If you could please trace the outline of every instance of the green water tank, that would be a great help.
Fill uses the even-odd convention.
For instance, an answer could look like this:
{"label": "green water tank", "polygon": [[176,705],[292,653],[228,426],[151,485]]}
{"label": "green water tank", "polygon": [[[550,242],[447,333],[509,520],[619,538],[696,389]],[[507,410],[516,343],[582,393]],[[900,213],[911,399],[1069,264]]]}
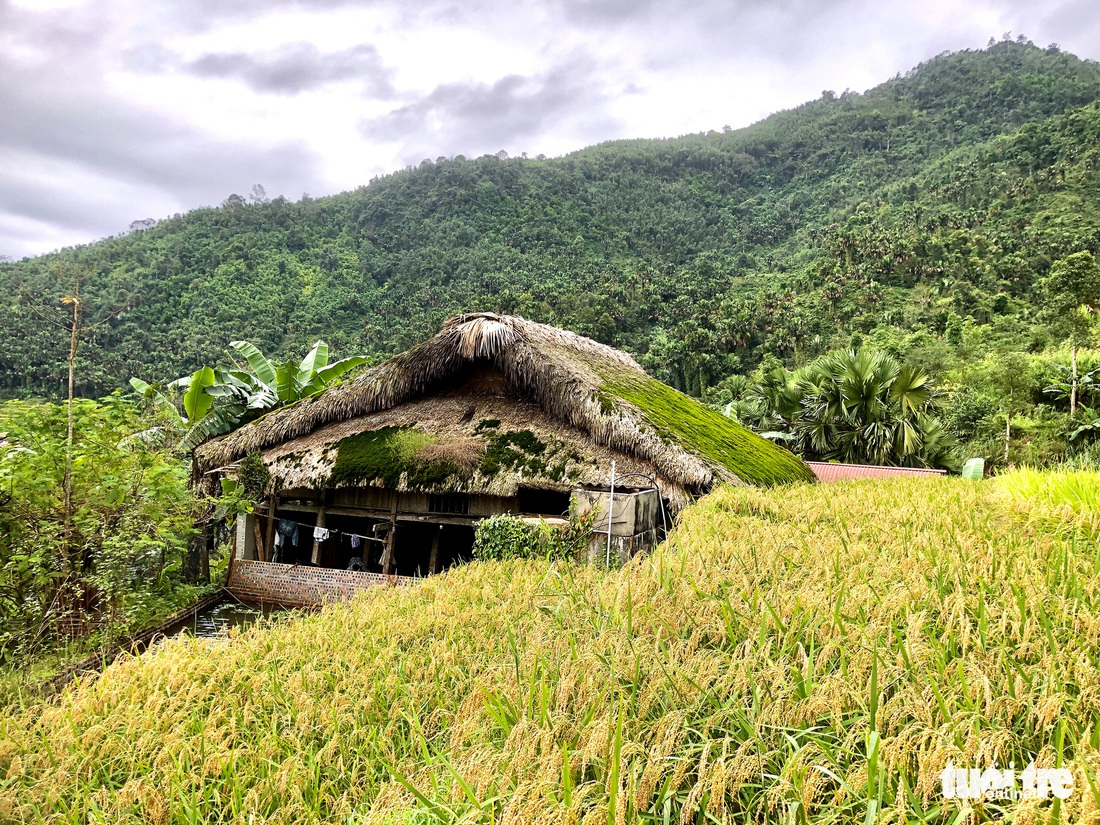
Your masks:
{"label": "green water tank", "polygon": [[966,461],[962,470],[962,478],[972,480],[981,480],[984,475],[984,458],[972,458]]}

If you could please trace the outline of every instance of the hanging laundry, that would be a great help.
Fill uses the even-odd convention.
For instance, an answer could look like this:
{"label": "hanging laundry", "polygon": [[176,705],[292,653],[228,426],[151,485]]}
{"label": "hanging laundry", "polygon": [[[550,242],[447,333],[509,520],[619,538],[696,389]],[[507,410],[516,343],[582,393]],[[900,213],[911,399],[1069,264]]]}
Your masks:
{"label": "hanging laundry", "polygon": [[284,540],[296,547],[298,543],[298,523],[289,519],[282,519],[278,522],[277,529],[277,534]]}
{"label": "hanging laundry", "polygon": [[314,527],[313,536],[316,541],[323,542],[329,539],[332,531],[326,528],[317,526],[319,527]]}
{"label": "hanging laundry", "polygon": [[361,545],[361,537],[358,535],[352,534],[350,538],[350,543],[353,550],[359,549]]}

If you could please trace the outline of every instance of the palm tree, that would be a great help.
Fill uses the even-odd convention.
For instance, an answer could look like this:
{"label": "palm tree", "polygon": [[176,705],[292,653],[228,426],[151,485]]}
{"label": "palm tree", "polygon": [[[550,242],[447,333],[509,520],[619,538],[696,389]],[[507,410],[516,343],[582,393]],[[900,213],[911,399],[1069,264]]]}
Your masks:
{"label": "palm tree", "polygon": [[930,376],[922,369],[901,365],[890,355],[875,351],[862,350],[827,354],[807,367],[798,379],[801,409],[793,425],[798,446],[806,456],[857,463],[889,464],[907,466],[953,466],[952,441],[935,415],[936,399]]}
{"label": "palm tree", "polygon": [[827,354],[806,367],[793,372],[777,366],[766,370],[756,382],[731,382],[735,397],[722,411],[774,440],[781,440],[805,458],[861,463],[952,468],[958,463],[954,452],[955,442],[935,413],[938,400],[929,375],[921,369],[902,365],[894,358],[878,351],[862,350]]}

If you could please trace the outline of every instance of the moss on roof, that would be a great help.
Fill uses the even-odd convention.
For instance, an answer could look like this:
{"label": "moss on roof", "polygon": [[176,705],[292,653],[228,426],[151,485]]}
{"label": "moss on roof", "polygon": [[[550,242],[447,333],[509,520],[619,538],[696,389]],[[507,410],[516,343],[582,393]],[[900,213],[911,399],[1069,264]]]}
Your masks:
{"label": "moss on roof", "polygon": [[419,487],[433,487],[445,483],[449,477],[458,473],[460,468],[451,461],[442,460],[426,461],[418,460],[417,455],[420,449],[434,442],[430,435],[410,427],[388,426],[347,437],[338,442],[336,458],[329,482],[334,485],[374,484],[380,481],[387,488],[397,488],[403,474],[407,473],[408,484]]}
{"label": "moss on roof", "polygon": [[814,481],[813,471],[793,454],[754,433],[735,421],[649,376],[641,377],[620,372],[604,378],[602,406],[607,396],[626,402],[636,408],[649,426],[653,427],[662,438],[672,440],[709,461],[730,471],[749,484],[767,486],[801,480]]}

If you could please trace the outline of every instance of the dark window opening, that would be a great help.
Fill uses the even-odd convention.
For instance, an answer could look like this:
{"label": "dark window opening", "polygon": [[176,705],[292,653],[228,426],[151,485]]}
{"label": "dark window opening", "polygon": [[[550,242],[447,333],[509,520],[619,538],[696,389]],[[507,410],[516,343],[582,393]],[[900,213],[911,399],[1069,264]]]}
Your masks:
{"label": "dark window opening", "polygon": [[[399,522],[395,539],[395,573],[400,576],[426,576],[434,572],[442,572],[455,565],[471,560],[474,537],[474,527],[466,525],[445,525],[410,522]],[[431,565],[432,547],[438,541],[436,568],[432,571]]]}
{"label": "dark window opening", "polygon": [[[373,518],[329,514],[326,524],[331,536],[321,544],[319,566],[327,568],[382,573],[381,559],[385,544],[378,539],[384,539],[389,524],[388,520]],[[299,550],[296,564],[312,564],[313,527],[300,529]]]}
{"label": "dark window opening", "polygon": [[428,499],[428,511],[433,513],[446,514],[457,514],[464,515],[468,514],[470,505],[469,496],[464,494],[429,494]]}
{"label": "dark window opening", "polygon": [[316,513],[291,511],[282,513],[278,511],[272,533],[272,547],[266,549],[268,519],[264,516],[257,518],[261,539],[265,544],[267,560],[287,564],[309,564],[313,545],[313,531],[316,520]]}
{"label": "dark window opening", "polygon": [[[394,540],[394,567],[389,571],[400,576],[425,576],[471,560],[474,537],[473,525],[438,524],[398,520]],[[365,516],[340,515],[329,513],[326,524],[330,537],[321,543],[317,566],[333,569],[383,573],[382,560],[390,524],[389,519]],[[280,543],[280,562],[308,566],[313,564],[312,559],[316,513],[293,512],[280,515],[297,523],[297,543],[286,540]],[[469,507],[469,496],[453,495],[439,497],[452,500],[450,506]],[[434,570],[432,564],[432,548],[437,543]],[[260,519],[261,532],[265,527],[266,519]]]}
{"label": "dark window opening", "polygon": [[517,492],[519,513],[553,516],[567,516],[570,505],[571,493],[562,491],[520,487]]}

